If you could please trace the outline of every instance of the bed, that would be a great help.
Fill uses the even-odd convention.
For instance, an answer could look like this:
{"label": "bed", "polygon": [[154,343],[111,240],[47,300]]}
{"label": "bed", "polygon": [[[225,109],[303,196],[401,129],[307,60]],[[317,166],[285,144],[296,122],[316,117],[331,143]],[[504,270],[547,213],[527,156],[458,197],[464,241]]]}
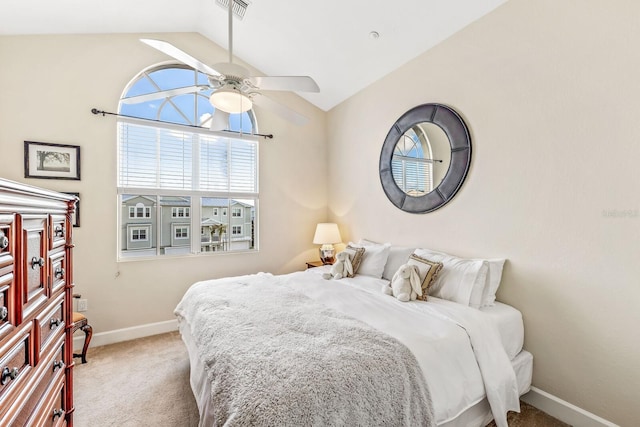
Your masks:
{"label": "bed", "polygon": [[[369,258],[363,257],[361,274],[338,280],[326,280],[323,276],[331,267],[326,266],[283,275],[265,273],[204,281],[192,285],[176,308],[180,332],[188,350],[191,368],[190,381],[200,413],[200,426],[237,425],[367,425],[484,426],[494,419],[499,427],[506,426],[506,411],[519,411],[519,396],[528,392],[531,382],[533,356],[523,349],[524,329],[521,313],[512,307],[493,300],[475,307],[455,301],[445,292],[436,292],[424,301],[401,302],[380,290],[388,284],[391,273],[415,249],[381,245],[369,248]],[[489,265],[485,259],[480,270],[483,290],[489,286]],[[442,281],[454,281],[455,273],[441,274]],[[470,296],[476,284],[467,287],[462,294]],[[387,256],[377,256],[376,251],[383,246]],[[496,285],[487,299],[494,298]]]}

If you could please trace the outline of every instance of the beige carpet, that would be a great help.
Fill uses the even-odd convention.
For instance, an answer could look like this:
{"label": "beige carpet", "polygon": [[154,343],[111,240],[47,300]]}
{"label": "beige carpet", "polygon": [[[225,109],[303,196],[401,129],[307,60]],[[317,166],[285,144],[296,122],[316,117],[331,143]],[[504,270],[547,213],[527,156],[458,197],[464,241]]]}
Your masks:
{"label": "beige carpet", "polygon": [[[87,354],[88,364],[76,364],[74,370],[75,411],[74,422],[75,427],[195,427],[198,423],[198,410],[189,385],[189,366],[187,353],[178,333],[174,332],[91,349]],[[523,403],[521,414],[509,413],[509,427],[566,427],[567,425],[528,405]]]}

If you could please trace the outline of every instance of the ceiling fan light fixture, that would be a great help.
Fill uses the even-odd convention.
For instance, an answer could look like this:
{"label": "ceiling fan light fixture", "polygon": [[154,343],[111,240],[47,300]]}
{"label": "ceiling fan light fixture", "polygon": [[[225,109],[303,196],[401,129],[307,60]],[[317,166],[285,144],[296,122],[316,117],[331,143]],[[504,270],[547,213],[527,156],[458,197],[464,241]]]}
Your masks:
{"label": "ceiling fan light fixture", "polygon": [[213,92],[210,97],[210,103],[217,109],[229,113],[242,113],[251,109],[253,105],[252,100],[244,94],[236,90],[229,88],[222,88]]}

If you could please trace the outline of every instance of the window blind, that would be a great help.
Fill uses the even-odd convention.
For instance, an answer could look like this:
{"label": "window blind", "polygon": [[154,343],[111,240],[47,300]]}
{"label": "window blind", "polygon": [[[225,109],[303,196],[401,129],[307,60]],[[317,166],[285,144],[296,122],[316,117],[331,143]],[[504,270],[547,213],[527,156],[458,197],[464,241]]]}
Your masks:
{"label": "window blind", "polygon": [[417,191],[422,192],[428,192],[432,190],[432,168],[431,164],[408,158],[394,155],[392,159],[392,174],[398,185],[405,192]]}
{"label": "window blind", "polygon": [[120,120],[119,125],[119,159],[118,186],[122,188],[159,189],[215,192],[258,193],[257,158],[257,141],[245,138],[213,135],[205,130],[185,130],[178,127],[156,125],[150,126],[131,120]]}

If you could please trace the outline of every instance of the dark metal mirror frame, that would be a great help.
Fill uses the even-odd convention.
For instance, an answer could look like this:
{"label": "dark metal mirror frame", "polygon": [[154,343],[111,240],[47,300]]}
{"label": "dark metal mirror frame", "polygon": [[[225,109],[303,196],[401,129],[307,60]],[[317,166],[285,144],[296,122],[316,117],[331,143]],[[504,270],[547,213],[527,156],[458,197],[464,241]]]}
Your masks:
{"label": "dark metal mirror frame", "polygon": [[[469,169],[471,161],[471,141],[470,134],[466,125],[460,116],[450,107],[440,104],[429,103],[415,107],[403,114],[395,123],[390,130],[385,139],[380,156],[379,171],[380,180],[385,193],[391,202],[401,210],[411,213],[426,213],[436,210],[450,201],[462,185]],[[451,151],[451,160],[448,170],[440,184],[432,191],[422,196],[417,197],[409,196],[396,184],[392,172],[392,160],[395,147],[401,136],[415,125],[423,122],[430,122],[442,128],[449,140]]]}

